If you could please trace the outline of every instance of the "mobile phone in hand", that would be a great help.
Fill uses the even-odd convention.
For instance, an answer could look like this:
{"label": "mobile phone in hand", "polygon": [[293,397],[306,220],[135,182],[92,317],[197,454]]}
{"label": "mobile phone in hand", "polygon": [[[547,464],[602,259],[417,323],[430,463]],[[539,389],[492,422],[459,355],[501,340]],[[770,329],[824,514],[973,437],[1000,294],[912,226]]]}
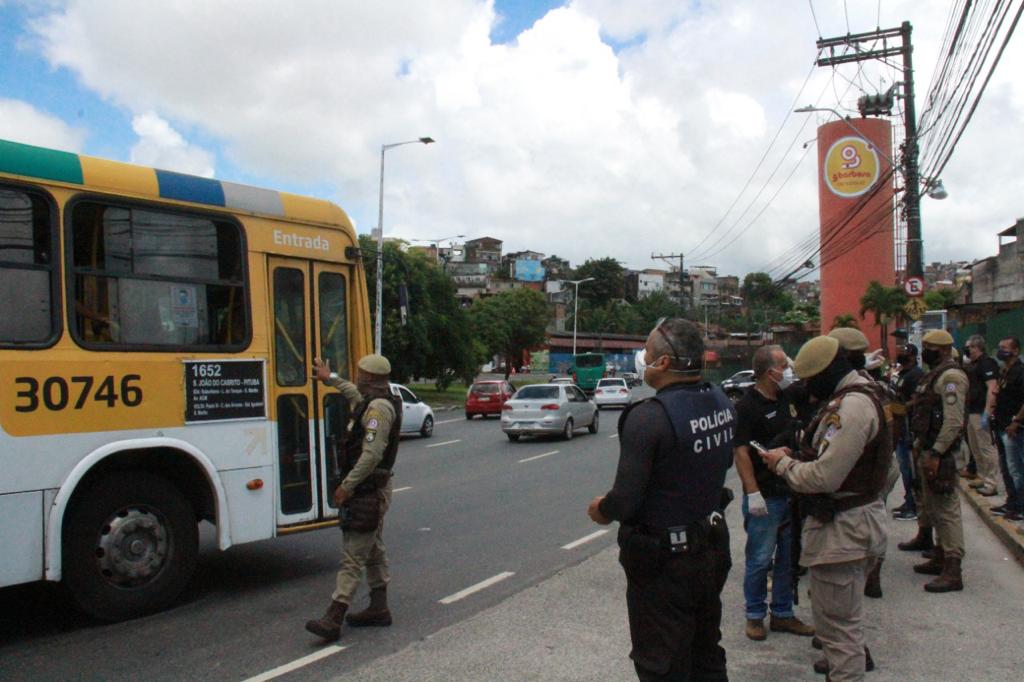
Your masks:
{"label": "mobile phone in hand", "polygon": [[761,454],[765,454],[769,451],[761,444],[755,440],[751,440],[749,444],[751,447]]}

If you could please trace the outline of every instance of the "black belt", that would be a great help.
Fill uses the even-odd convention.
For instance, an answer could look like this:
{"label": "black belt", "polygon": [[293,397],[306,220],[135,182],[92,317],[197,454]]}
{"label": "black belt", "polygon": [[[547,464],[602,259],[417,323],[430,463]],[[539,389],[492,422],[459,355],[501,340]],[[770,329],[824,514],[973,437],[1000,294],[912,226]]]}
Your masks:
{"label": "black belt", "polygon": [[675,526],[663,528],[653,527],[646,525],[638,525],[630,527],[634,533],[657,541],[660,548],[676,554],[681,553],[691,553],[700,551],[710,546],[714,529],[719,525],[725,526],[725,520],[721,513],[716,511],[706,517],[686,525]]}

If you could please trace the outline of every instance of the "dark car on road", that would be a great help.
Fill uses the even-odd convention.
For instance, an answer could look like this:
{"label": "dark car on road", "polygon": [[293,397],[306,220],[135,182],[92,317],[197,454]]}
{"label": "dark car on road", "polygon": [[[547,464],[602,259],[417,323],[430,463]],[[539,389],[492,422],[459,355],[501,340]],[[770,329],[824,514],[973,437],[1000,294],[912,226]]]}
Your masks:
{"label": "dark car on road", "polygon": [[729,398],[734,402],[740,401],[746,390],[755,384],[753,370],[743,370],[738,372],[721,382],[720,386]]}

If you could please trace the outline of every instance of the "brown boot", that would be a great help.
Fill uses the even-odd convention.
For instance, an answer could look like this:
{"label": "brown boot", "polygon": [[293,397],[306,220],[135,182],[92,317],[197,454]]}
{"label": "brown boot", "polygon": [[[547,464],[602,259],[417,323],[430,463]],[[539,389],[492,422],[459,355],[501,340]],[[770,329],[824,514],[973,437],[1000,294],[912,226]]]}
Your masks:
{"label": "brown boot", "polygon": [[340,636],[340,630],[348,605],[337,601],[332,601],[324,615],[320,619],[308,621],[305,626],[306,630],[328,641],[336,641]]}
{"label": "brown boot", "polygon": [[[823,657],[813,664],[814,671],[819,674],[828,674],[829,670],[827,659]],[[865,672],[871,672],[875,669],[875,665],[869,650],[865,645]]]}
{"label": "brown boot", "polygon": [[351,626],[357,627],[368,626],[391,626],[392,618],[387,605],[386,586],[372,589],[370,593],[370,604],[364,611],[347,615],[345,620]]}
{"label": "brown boot", "polygon": [[801,636],[814,636],[815,632],[813,627],[804,623],[794,616],[786,618],[778,618],[772,614],[770,621],[770,630],[774,632],[785,632]]}
{"label": "brown boot", "polygon": [[942,572],[938,577],[925,585],[924,587],[926,591],[934,593],[940,593],[952,591],[959,591],[963,590],[962,572],[961,565],[961,557],[945,557]]}
{"label": "brown boot", "polygon": [[925,551],[933,548],[934,544],[932,536],[932,528],[929,526],[919,526],[918,533],[916,537],[907,542],[898,543],[898,549],[905,551]]}
{"label": "brown boot", "polygon": [[764,641],[767,637],[767,633],[764,627],[763,619],[747,619],[745,631],[747,637],[752,640],[757,641]]}
{"label": "brown boot", "polygon": [[940,575],[943,571],[945,559],[944,550],[940,547],[936,547],[935,557],[921,564],[915,565],[912,569],[917,573],[927,575]]}
{"label": "brown boot", "polygon": [[873,568],[867,576],[864,589],[864,595],[873,598],[882,598],[883,594],[880,582],[880,571],[883,559],[878,559]]}

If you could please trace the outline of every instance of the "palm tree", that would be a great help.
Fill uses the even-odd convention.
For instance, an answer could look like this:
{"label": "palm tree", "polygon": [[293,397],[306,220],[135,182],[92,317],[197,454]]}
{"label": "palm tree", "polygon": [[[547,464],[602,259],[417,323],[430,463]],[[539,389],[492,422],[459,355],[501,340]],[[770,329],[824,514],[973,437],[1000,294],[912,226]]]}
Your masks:
{"label": "palm tree", "polygon": [[857,324],[855,316],[851,314],[841,314],[834,317],[831,329],[842,328],[852,328],[859,329],[859,325]]}
{"label": "palm tree", "polygon": [[900,287],[885,287],[877,281],[871,281],[860,301],[861,305],[859,315],[863,320],[867,312],[873,313],[875,322],[880,328],[880,347],[887,348],[888,326],[889,322],[903,314],[907,296]]}

